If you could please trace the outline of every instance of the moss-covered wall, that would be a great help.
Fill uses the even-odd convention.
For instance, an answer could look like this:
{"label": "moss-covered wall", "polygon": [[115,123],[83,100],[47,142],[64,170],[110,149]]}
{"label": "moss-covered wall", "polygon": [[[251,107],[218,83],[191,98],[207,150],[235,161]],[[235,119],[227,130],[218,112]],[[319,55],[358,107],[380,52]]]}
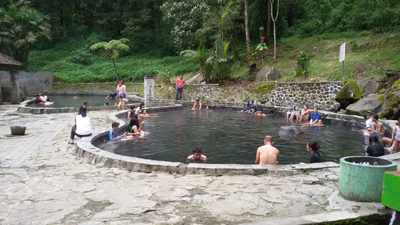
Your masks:
{"label": "moss-covered wall", "polygon": [[335,99],[336,94],[340,91],[344,84],[344,82],[318,82],[314,83],[276,83],[275,86],[269,95],[266,96],[268,101],[274,105],[290,106],[307,104],[310,107],[316,106],[322,109],[327,110],[337,110],[340,105]]}
{"label": "moss-covered wall", "polygon": [[[63,94],[99,94],[106,95],[110,93],[111,92],[116,91],[117,83],[54,83],[52,93]],[[143,95],[144,84],[142,83],[126,83],[127,91],[128,95],[130,93],[142,93]]]}

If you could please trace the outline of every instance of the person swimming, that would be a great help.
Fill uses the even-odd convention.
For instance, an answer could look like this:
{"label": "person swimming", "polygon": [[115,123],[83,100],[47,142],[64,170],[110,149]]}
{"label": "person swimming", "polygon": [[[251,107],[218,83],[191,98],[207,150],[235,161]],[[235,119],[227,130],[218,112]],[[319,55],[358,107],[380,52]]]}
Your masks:
{"label": "person swimming", "polygon": [[79,99],[78,95],[74,95],[73,100]]}
{"label": "person swimming", "polygon": [[206,156],[202,154],[202,150],[199,148],[197,147],[192,150],[192,152],[193,154],[187,157],[186,161],[187,161],[188,164],[190,161],[197,162],[206,161],[207,159],[207,157]]}
{"label": "person swimming", "polygon": [[197,99],[194,104],[192,108],[192,110],[201,110],[202,106],[200,102],[199,103],[199,99]]}

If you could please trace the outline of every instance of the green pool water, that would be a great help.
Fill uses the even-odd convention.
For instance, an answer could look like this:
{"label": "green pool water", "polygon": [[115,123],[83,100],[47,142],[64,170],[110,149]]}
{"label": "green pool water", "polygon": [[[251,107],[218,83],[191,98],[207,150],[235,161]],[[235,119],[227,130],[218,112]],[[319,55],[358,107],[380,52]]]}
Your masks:
{"label": "green pool water", "polygon": [[[278,160],[280,164],[287,164],[303,162],[308,162],[310,155],[306,150],[306,142],[311,139],[317,140],[321,147],[320,151],[327,161],[339,162],[340,157],[349,156],[359,156],[365,153],[365,137],[357,131],[353,131],[354,127],[332,124],[328,124],[323,127],[311,127],[305,123],[294,123],[279,115],[268,115],[264,118],[233,111],[224,110],[200,111],[184,110],[159,113],[157,118],[145,118],[146,123],[143,130],[147,132],[144,138],[137,138],[128,142],[106,142],[99,145],[102,149],[122,155],[138,157],[148,159],[185,162],[186,157],[191,154],[193,147],[199,147],[208,158],[208,163],[231,163],[250,164],[254,163],[257,148],[263,144],[263,140],[266,135],[271,135],[274,139],[275,145],[281,152]],[[277,135],[278,128],[290,125],[295,125],[303,132],[289,140],[280,139]]]}

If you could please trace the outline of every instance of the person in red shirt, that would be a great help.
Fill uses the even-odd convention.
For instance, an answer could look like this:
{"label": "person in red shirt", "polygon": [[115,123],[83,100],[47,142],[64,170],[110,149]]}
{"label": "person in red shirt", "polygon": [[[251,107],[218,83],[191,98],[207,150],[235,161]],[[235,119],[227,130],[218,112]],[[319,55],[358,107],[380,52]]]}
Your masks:
{"label": "person in red shirt", "polygon": [[178,79],[177,78],[176,87],[176,100],[178,100],[178,95],[180,95],[179,100],[183,100],[182,99],[183,86],[185,85],[185,79],[183,79],[183,75],[182,73]]}

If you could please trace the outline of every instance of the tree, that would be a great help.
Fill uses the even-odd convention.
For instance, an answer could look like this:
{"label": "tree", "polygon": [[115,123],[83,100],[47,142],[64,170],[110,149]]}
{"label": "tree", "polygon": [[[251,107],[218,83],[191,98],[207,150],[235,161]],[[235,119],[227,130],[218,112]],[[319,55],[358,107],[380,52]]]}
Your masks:
{"label": "tree", "polygon": [[273,12],[273,4],[274,0],[270,0],[271,6],[271,18],[273,22],[273,26],[274,42],[274,61],[276,61],[276,21],[278,17],[279,11],[279,0],[278,0],[277,5],[276,16],[274,19]]}
{"label": "tree", "polygon": [[247,57],[249,61],[249,65],[252,66],[253,62],[252,61],[252,56],[250,44],[249,30],[248,19],[248,0],[245,0],[244,10],[245,20],[245,31],[246,39],[247,53]]}
{"label": "tree", "polygon": [[102,50],[101,56],[106,57],[112,61],[114,68],[116,76],[117,82],[118,80],[118,75],[115,63],[115,60],[119,58],[120,52],[128,52],[130,48],[125,43],[129,42],[129,40],[125,38],[123,38],[119,40],[112,40],[109,42],[99,42],[91,46],[90,49],[92,51]]}
{"label": "tree", "polygon": [[23,63],[22,70],[27,67],[28,58],[31,45],[36,42],[38,38],[43,36],[51,40],[50,35],[50,26],[46,21],[48,18],[34,9],[29,7],[25,1],[21,0],[10,4],[7,11],[4,9],[0,9],[0,51],[11,56],[15,59]]}

